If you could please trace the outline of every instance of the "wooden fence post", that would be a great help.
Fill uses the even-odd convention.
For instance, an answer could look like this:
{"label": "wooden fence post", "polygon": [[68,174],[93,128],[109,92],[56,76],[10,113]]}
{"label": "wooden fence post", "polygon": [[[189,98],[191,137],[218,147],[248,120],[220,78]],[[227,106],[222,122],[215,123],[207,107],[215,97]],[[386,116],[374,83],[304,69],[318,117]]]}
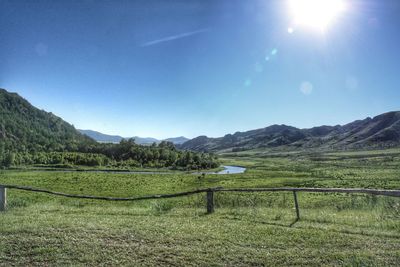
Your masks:
{"label": "wooden fence post", "polygon": [[296,191],[293,191],[294,200],[296,212],[296,220],[300,220],[300,215],[298,202],[297,195]]}
{"label": "wooden fence post", "polygon": [[207,213],[210,214],[214,212],[214,192],[212,190],[208,190],[207,193]]}
{"label": "wooden fence post", "polygon": [[0,211],[5,211],[6,209],[6,188],[4,187],[0,186]]}

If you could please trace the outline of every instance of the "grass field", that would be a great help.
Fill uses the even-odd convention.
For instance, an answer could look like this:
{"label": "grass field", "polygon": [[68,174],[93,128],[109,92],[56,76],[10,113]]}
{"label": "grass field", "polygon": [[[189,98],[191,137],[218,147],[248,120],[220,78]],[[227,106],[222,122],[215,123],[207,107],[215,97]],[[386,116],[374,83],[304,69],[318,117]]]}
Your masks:
{"label": "grass field", "polygon": [[[254,265],[281,266],[296,265],[319,266],[400,266],[400,199],[376,196],[310,193],[299,193],[301,220],[293,224],[295,217],[292,193],[216,193],[216,212],[206,216],[204,194],[172,199],[123,203],[70,199],[36,193],[8,190],[8,211],[0,214],[0,265],[92,265],[160,265],[245,266]],[[222,159],[223,163],[248,167],[247,173],[227,175],[206,175],[204,179],[196,175],[183,173],[157,174],[133,174],[33,171],[4,171],[0,173],[0,184],[12,184],[32,186],[70,193],[106,196],[135,196],[159,193],[170,193],[208,187],[221,186],[226,188],[241,187],[357,187],[391,189],[400,189],[400,150],[395,150],[358,152],[274,154],[252,153],[229,154]]]}

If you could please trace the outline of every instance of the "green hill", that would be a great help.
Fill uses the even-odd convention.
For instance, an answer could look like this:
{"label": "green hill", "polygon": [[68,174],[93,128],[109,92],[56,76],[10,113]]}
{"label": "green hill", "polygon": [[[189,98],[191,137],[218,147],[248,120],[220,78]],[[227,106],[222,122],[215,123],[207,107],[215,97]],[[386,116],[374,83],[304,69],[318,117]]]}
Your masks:
{"label": "green hill", "polygon": [[24,151],[31,152],[36,151],[77,151],[96,143],[92,139],[80,133],[70,124],[51,113],[39,109],[33,106],[26,100],[17,94],[9,92],[0,88],[0,151]]}

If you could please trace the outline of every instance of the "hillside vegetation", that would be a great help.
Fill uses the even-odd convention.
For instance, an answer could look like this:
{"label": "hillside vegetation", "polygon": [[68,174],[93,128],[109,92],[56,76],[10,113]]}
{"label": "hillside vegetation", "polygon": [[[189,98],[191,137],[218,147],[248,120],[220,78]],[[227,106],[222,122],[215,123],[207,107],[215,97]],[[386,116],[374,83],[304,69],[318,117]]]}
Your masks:
{"label": "hillside vegetation", "polygon": [[3,89],[0,89],[0,152],[11,151],[73,151],[84,150],[88,147],[95,145],[94,140],[76,131],[74,127],[53,114],[36,108],[27,101],[15,93],[10,93]]}

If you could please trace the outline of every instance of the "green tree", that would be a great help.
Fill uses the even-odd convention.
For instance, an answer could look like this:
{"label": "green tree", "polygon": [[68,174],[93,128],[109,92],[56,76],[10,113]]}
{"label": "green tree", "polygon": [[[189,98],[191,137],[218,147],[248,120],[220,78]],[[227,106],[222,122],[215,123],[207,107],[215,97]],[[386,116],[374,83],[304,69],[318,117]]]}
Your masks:
{"label": "green tree", "polygon": [[12,166],[14,164],[15,160],[15,154],[11,152],[10,152],[6,154],[3,160],[3,166],[8,167]]}

